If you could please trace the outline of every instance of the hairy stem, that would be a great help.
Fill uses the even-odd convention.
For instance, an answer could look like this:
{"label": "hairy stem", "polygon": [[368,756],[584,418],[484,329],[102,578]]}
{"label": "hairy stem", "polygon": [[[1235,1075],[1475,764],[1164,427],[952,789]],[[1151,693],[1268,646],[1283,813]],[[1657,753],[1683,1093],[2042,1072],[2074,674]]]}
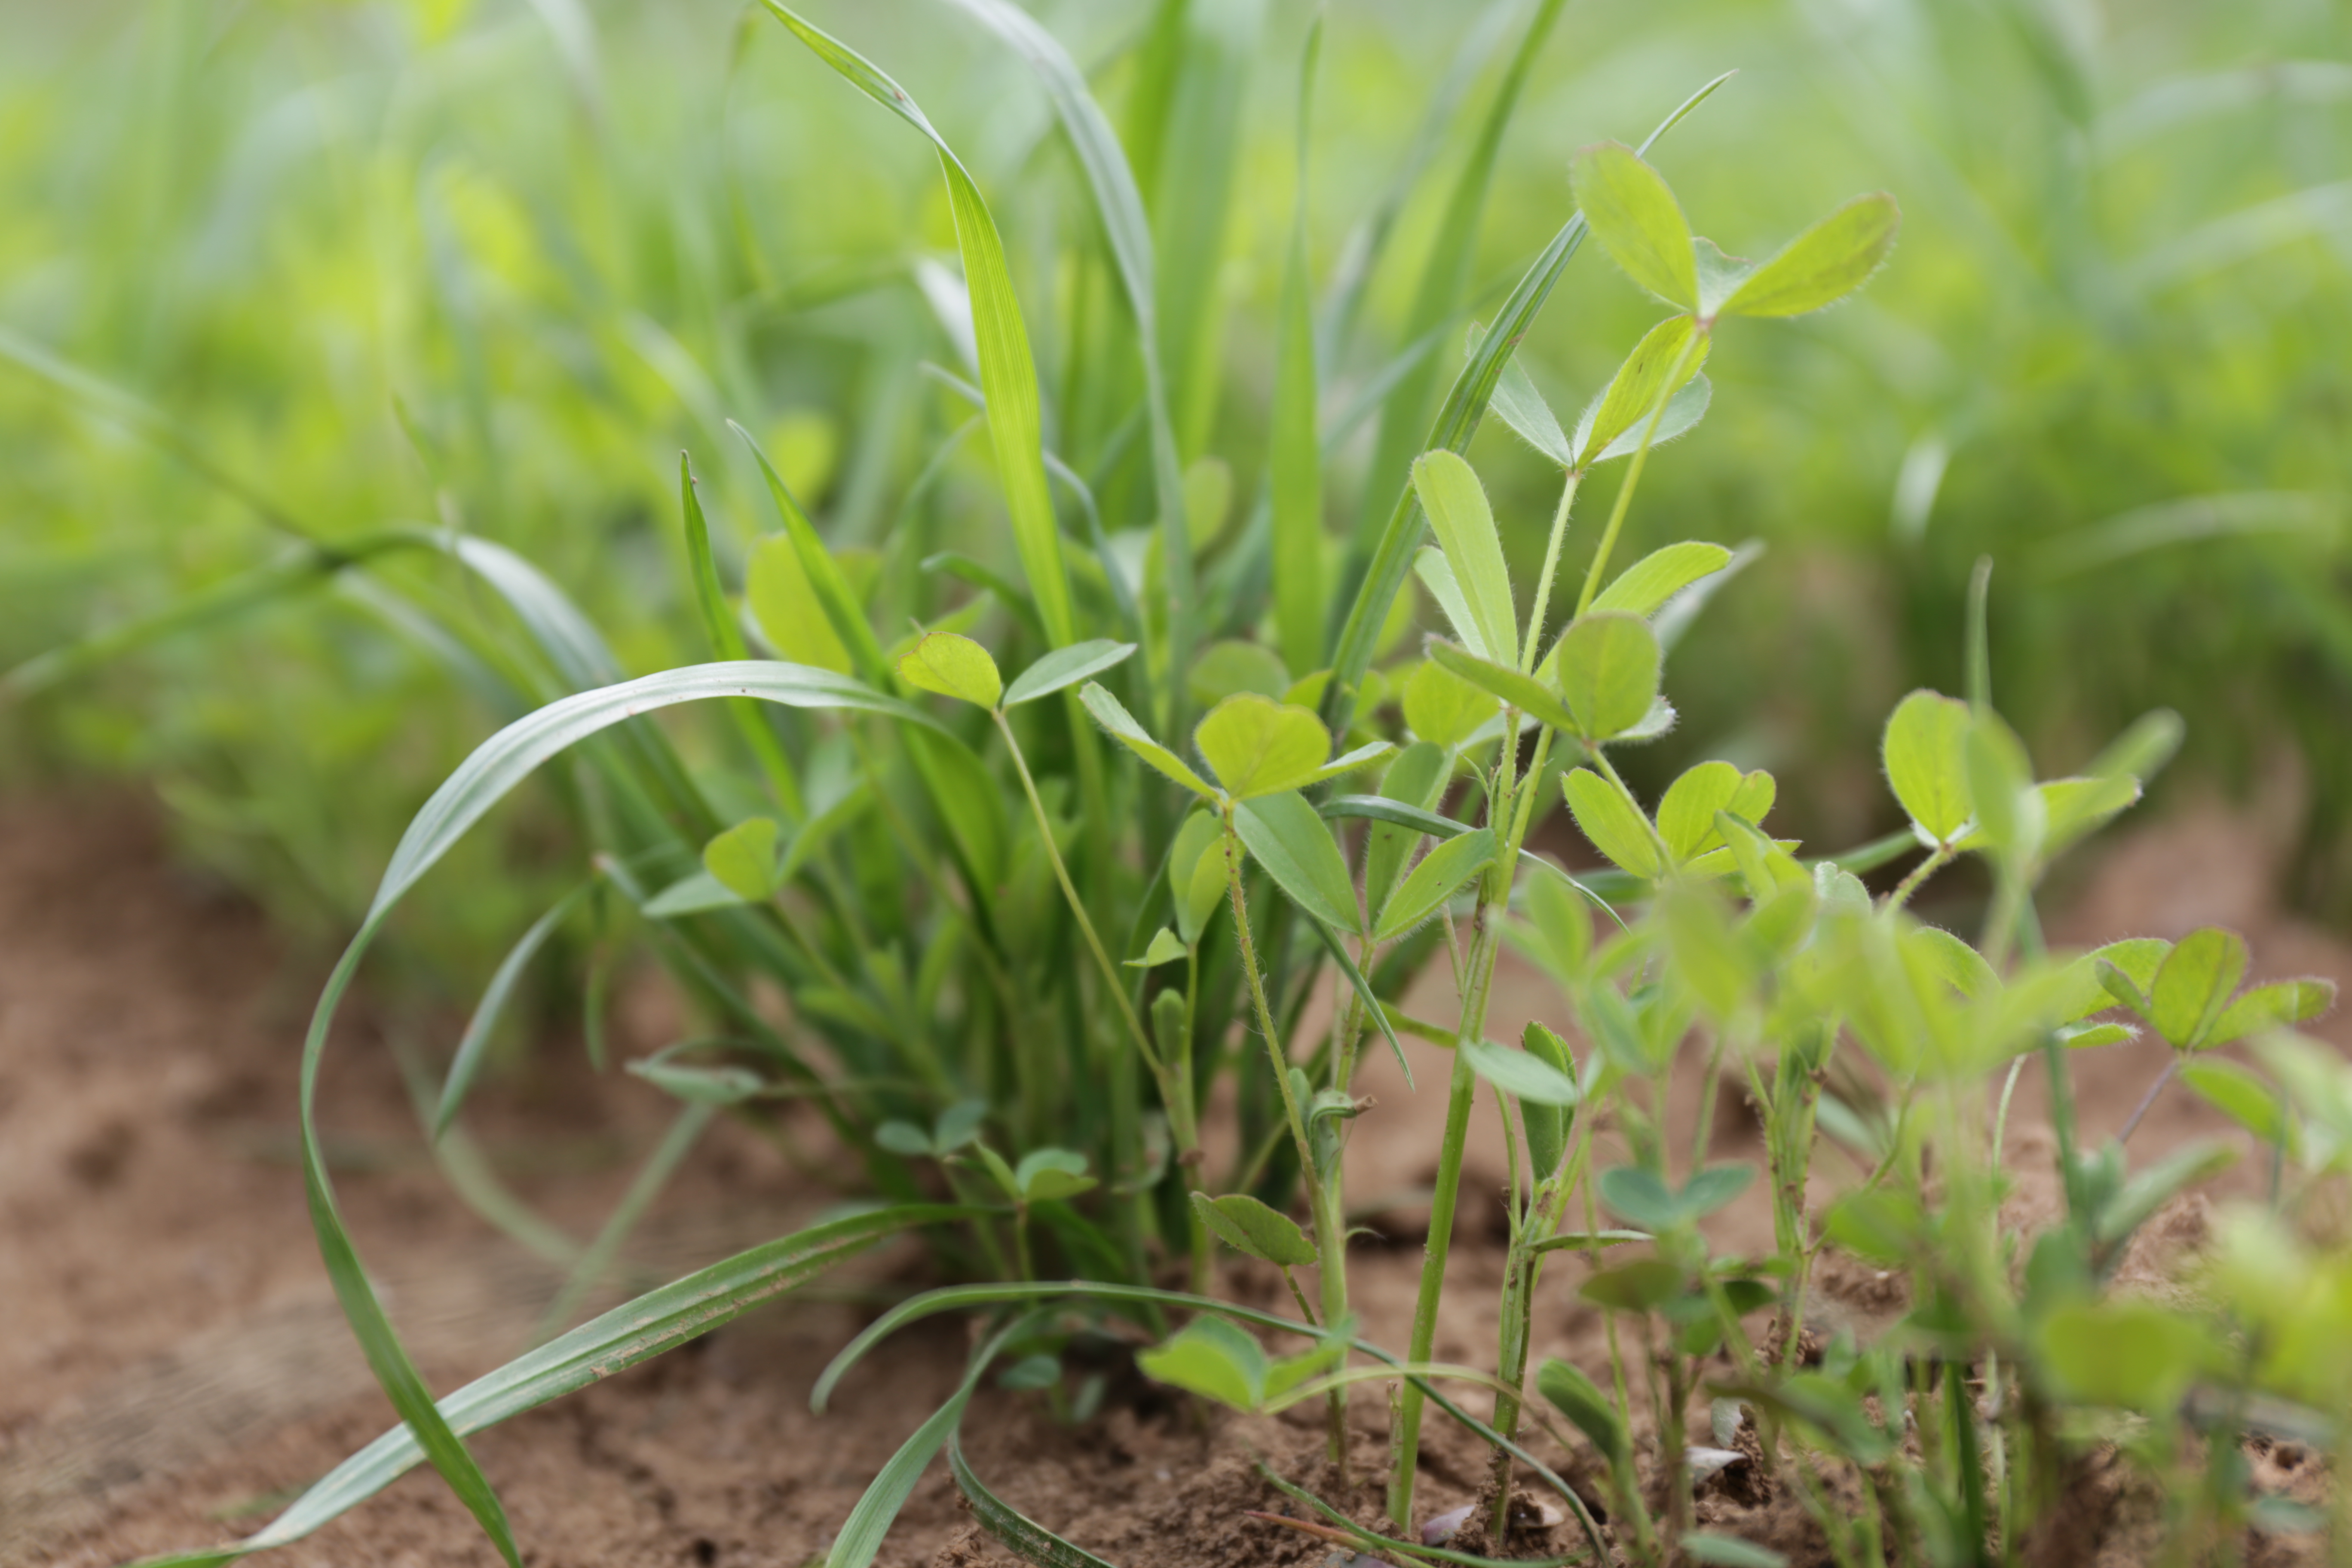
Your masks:
{"label": "hairy stem", "polygon": [[1667,405],[1706,333],[1699,328],[1687,338],[1649,415],[1642,438],[1632,458],[1588,571],[1574,611],[1578,617],[1586,613],[1598,593],[1601,577],[1612,552]]}

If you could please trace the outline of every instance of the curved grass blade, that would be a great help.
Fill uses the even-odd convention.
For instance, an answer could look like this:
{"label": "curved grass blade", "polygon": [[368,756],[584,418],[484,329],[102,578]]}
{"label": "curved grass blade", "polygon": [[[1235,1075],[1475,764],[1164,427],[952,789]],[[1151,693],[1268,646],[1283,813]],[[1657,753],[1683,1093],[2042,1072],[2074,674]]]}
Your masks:
{"label": "curved grass blade", "polygon": [[959,1434],[951,1433],[947,1441],[947,1455],[954,1482],[982,1528],[1002,1545],[1036,1568],[1114,1568],[1114,1566],[1035,1522],[992,1493],[969,1467],[961,1449]]}
{"label": "curved grass blade", "polygon": [[[801,1284],[881,1240],[917,1227],[962,1222],[991,1211],[964,1205],[911,1203],[819,1224],[736,1255],[626,1302],[459,1389],[440,1403],[440,1415],[454,1432],[470,1435],[684,1344]],[[373,1496],[425,1458],[410,1428],[402,1425],[383,1434],[318,1481],[265,1530],[229,1548],[160,1560],[179,1568],[221,1563],[299,1540]]]}
{"label": "curved grass blade", "polygon": [[[1461,370],[1433,423],[1423,449],[1465,450],[1482,418],[1505,366],[1589,231],[1581,213],[1571,216],[1519,280],[1479,346]],[[1358,694],[1391,606],[1402,584],[1424,528],[1418,505],[1409,484],[1402,484],[1385,531],[1372,552],[1338,636],[1323,712],[1333,731],[1344,733],[1351,723]],[[1643,153],[1733,74],[1727,71],[1703,86],[1669,114],[1636,149]]]}
{"label": "curved grass blade", "polygon": [[1057,647],[1076,640],[1074,609],[1044,467],[1041,405],[1034,358],[997,229],[984,198],[960,159],[909,95],[869,61],[775,0],[762,0],[765,8],[837,74],[920,132],[935,147],[946,182],[971,309],[991,439],[1020,558],[1048,637]]}
{"label": "curved grass blade", "polygon": [[396,847],[353,950],[362,949],[388,910],[467,828],[541,763],[605,728],[659,708],[722,697],[747,697],[790,707],[870,711],[947,734],[939,721],[921,710],[831,671],[782,662],[751,660],[685,667],[561,699],[505,727],[477,749],[424,805]]}
{"label": "curved grass blade", "polygon": [[692,667],[562,699],[504,728],[476,751],[425,804],[396,847],[370,910],[323,989],[306,1037],[300,1069],[299,1125],[306,1192],[323,1260],[341,1303],[375,1376],[418,1445],[514,1568],[521,1568],[502,1507],[464,1445],[439,1412],[375,1294],[341,1218],[315,1121],[316,1084],[334,1016],[373,938],[399,900],[474,823],[541,763],[583,739],[654,708],[717,696],[755,697],[793,706],[861,710],[887,713],[936,731],[938,723],[918,710],[833,673],[791,665],[747,661]]}
{"label": "curved grass blade", "polygon": [[477,1076],[489,1040],[523,972],[555,931],[595,886],[598,879],[593,877],[566,894],[530,926],[502,960],[471,1016],[447,1071],[430,1129],[432,1139],[437,1142],[450,1129]]}

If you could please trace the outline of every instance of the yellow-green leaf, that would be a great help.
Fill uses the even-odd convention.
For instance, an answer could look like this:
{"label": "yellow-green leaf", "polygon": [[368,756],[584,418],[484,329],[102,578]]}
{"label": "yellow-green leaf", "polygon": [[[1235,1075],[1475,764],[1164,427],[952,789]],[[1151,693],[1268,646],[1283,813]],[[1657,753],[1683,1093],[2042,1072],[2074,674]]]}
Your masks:
{"label": "yellow-green leaf", "polygon": [[1456,453],[1442,448],[1424,453],[1412,466],[1412,483],[1485,645],[1487,658],[1516,667],[1518,660],[1516,607],[1499,535],[1483,485],[1468,463]]}
{"label": "yellow-green leaf", "polygon": [[1218,792],[1172,752],[1157,742],[1108,690],[1096,682],[1088,681],[1080,690],[1081,702],[1108,732],[1153,767],[1183,786],[1204,797],[1213,797]]}
{"label": "yellow-green leaf", "polygon": [[[1580,417],[1574,439],[1577,467],[1583,469],[1597,462],[1618,439],[1648,421],[1660,398],[1688,384],[1705,364],[1712,340],[1690,343],[1696,324],[1689,315],[1677,315],[1657,324],[1636,344],[1601,395]],[[1669,389],[1668,381],[1679,363],[1682,371]],[[1663,418],[1660,436],[1666,434]]]}
{"label": "yellow-green leaf", "polygon": [[1405,720],[1413,736],[1451,752],[1499,713],[1500,699],[1431,658],[1418,665],[1406,683],[1402,707]]}
{"label": "yellow-green leaf", "polygon": [[1642,616],[1621,612],[1586,614],[1571,625],[1560,639],[1558,660],[1559,686],[1580,731],[1589,740],[1602,741],[1635,728],[1648,715],[1658,692],[1662,652],[1654,630]]}
{"label": "yellow-green leaf", "polygon": [[1643,616],[1653,615],[1677,593],[1693,583],[1723,569],[1730,561],[1732,552],[1719,545],[1699,542],[1683,542],[1655,551],[1622,573],[1593,601],[1594,612],[1622,611]]}
{"label": "yellow-green leaf", "polygon": [[1238,800],[1298,788],[1310,782],[1330,756],[1330,734],[1314,712],[1249,692],[1227,698],[1206,716],[1195,730],[1194,745],[1227,794]]}
{"label": "yellow-green leaf", "polygon": [[702,857],[707,872],[729,890],[748,902],[766,900],[776,890],[778,824],[766,816],[752,816],[714,837],[706,846]]}
{"label": "yellow-green leaf", "polygon": [[1670,188],[1656,172],[1622,143],[1606,142],[1581,149],[1570,161],[1571,192],[1591,231],[1616,263],[1638,286],[1686,310],[1698,304],[1696,269],[1689,226]]}
{"label": "yellow-green leaf", "polygon": [[1887,721],[1882,746],[1883,763],[1893,791],[1924,840],[1948,845],[1974,812],[1964,755],[1970,715],[1967,703],[1921,689],[1906,697]]}
{"label": "yellow-green leaf", "polygon": [[1855,197],[1796,238],[1779,254],[1757,267],[1724,303],[1720,314],[1768,317],[1795,316],[1822,309],[1861,288],[1890,255],[1901,218],[1894,197],[1881,193]]}
{"label": "yellow-green leaf", "polygon": [[992,710],[1003,695],[1003,684],[992,657],[978,642],[952,632],[934,632],[925,635],[897,662],[899,677],[919,689],[954,698]]}
{"label": "yellow-green leaf", "polygon": [[1637,807],[1614,785],[1589,769],[1578,768],[1563,775],[1563,788],[1567,802],[1580,829],[1597,849],[1621,868],[1639,878],[1654,880],[1665,871],[1649,827]]}

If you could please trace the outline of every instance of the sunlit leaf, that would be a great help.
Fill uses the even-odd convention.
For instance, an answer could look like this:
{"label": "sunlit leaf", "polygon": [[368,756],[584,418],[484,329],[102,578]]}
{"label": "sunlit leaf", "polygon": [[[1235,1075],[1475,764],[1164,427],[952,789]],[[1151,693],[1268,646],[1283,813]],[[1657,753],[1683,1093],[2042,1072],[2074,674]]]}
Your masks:
{"label": "sunlit leaf", "polygon": [[1467,462],[1455,453],[1442,448],[1423,454],[1412,466],[1412,479],[1445,558],[1464,595],[1469,615],[1475,623],[1487,657],[1516,667],[1518,654],[1516,606],[1499,535],[1483,485]]}
{"label": "sunlit leaf", "polygon": [[1594,234],[1613,260],[1637,285],[1685,311],[1698,306],[1697,279],[1689,227],[1667,184],[1632,150],[1612,141],[1580,149],[1570,161],[1572,195]]}
{"label": "sunlit leaf", "polygon": [[1891,253],[1901,217],[1894,198],[1882,193],[1854,198],[1790,243],[1781,252],[1757,267],[1722,306],[1721,314],[1768,317],[1795,316],[1822,309],[1861,288]]}
{"label": "sunlit leaf", "polygon": [[1330,734],[1314,712],[1249,692],[1227,698],[1201,721],[1194,732],[1194,745],[1228,795],[1242,800],[1299,788],[1310,782],[1330,756]]}
{"label": "sunlit leaf", "polygon": [[1578,1104],[1581,1097],[1575,1080],[1538,1057],[1490,1041],[1465,1039],[1458,1048],[1476,1073],[1501,1090],[1519,1100],[1548,1107],[1570,1108]]}
{"label": "sunlit leaf", "polygon": [[1268,1363],[1264,1349],[1251,1334],[1223,1319],[1204,1316],[1195,1320],[1162,1344],[1136,1353],[1136,1366],[1149,1377],[1245,1412],[1255,1410],[1265,1397]]}
{"label": "sunlit leaf", "polygon": [[[1601,461],[1622,439],[1637,443],[1662,397],[1670,397],[1669,377],[1680,373],[1672,384],[1672,394],[1682,393],[1705,364],[1711,341],[1703,338],[1693,343],[1694,320],[1683,314],[1656,324],[1635,346],[1601,394],[1582,414],[1572,441],[1579,468]],[[1706,394],[1699,393],[1694,405],[1685,400],[1686,416],[1674,434],[1686,430],[1705,408]],[[1672,415],[1670,399],[1668,415],[1660,416],[1660,438]]]}
{"label": "sunlit leaf", "polygon": [[1612,863],[1636,877],[1654,880],[1666,870],[1653,835],[1637,807],[1613,784],[1590,770],[1578,767],[1563,776],[1563,790],[1579,829]]}
{"label": "sunlit leaf", "polygon": [[2273,983],[2251,988],[2227,1005],[2200,1044],[2207,1047],[2226,1044],[2269,1029],[2286,1027],[2322,1016],[2333,1008],[2338,993],[2336,982],[2323,978],[2306,977]]}
{"label": "sunlit leaf", "polygon": [[921,689],[945,695],[986,709],[993,709],[1003,695],[1003,684],[994,660],[982,646],[970,638],[948,632],[932,632],[923,637],[897,662],[898,674],[910,684]]}
{"label": "sunlit leaf", "polygon": [[1126,961],[1124,966],[1134,968],[1151,968],[1183,958],[1187,951],[1187,944],[1181,941],[1173,931],[1163,926],[1155,931],[1141,957]]}
{"label": "sunlit leaf", "polygon": [[1883,741],[1882,758],[1892,790],[1926,841],[1948,845],[1974,813],[1964,753],[1970,716],[1967,703],[1920,689],[1906,697],[1889,719]]}
{"label": "sunlit leaf", "polygon": [[1428,647],[1429,663],[1469,683],[1490,696],[1551,727],[1573,733],[1579,730],[1578,719],[1557,695],[1535,677],[1439,639],[1432,639]]}
{"label": "sunlit leaf", "polygon": [[1351,935],[1360,933],[1364,926],[1349,869],[1328,824],[1306,799],[1292,792],[1254,798],[1234,809],[1234,830],[1251,854],[1293,902],[1323,925]]}
{"label": "sunlit leaf", "polygon": [[1622,573],[1593,601],[1594,612],[1621,611],[1646,616],[1653,614],[1676,594],[1695,582],[1723,569],[1731,560],[1731,552],[1717,544],[1685,541],[1655,551]]}
{"label": "sunlit leaf", "polygon": [[1002,706],[1010,710],[1089,678],[1120,663],[1135,652],[1136,645],[1097,638],[1049,652],[1028,668],[1004,689]]}
{"label": "sunlit leaf", "polygon": [[1173,752],[1157,742],[1110,693],[1097,683],[1088,681],[1081,689],[1081,702],[1107,731],[1154,768],[1184,787],[1204,797],[1213,797],[1218,792]]}
{"label": "sunlit leaf", "polygon": [[1435,846],[1398,886],[1380,910],[1372,933],[1377,941],[1392,941],[1425,921],[1465,880],[1493,863],[1496,841],[1492,828],[1480,828]]}
{"label": "sunlit leaf", "polygon": [[2201,1043],[2243,977],[2248,960],[2245,943],[2236,933],[2210,926],[2194,931],[2176,943],[2158,969],[2147,991],[2147,1022],[2178,1048],[2193,1048]]}

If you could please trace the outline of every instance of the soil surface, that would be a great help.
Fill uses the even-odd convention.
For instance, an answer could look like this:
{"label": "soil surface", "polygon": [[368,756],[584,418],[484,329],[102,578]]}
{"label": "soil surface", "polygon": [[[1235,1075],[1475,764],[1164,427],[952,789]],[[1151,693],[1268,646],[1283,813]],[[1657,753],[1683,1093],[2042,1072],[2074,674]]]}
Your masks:
{"label": "soil surface", "polygon": [[[125,796],[0,798],[0,1562],[99,1566],[244,1534],[392,1420],[334,1306],[313,1247],[293,1152],[295,1064],[322,964],[290,953],[245,904],[173,868],[152,809]],[[869,1479],[957,1381],[965,1331],[944,1321],[909,1331],[850,1375],[824,1417],[807,1409],[815,1373],[882,1300],[914,1282],[917,1252],[878,1251],[843,1279],[472,1440],[535,1568],[659,1563],[801,1566],[818,1559]],[[1253,1468],[1259,1456],[1370,1522],[1379,1495],[1321,1469],[1318,1413],[1277,1419],[1207,1418],[1139,1384],[1115,1384],[1104,1415],[1080,1429],[1057,1425],[1036,1399],[988,1390],[964,1426],[971,1467],[1001,1496],[1125,1568],[1325,1562],[1329,1542],[1250,1513],[1285,1511]],[[348,1221],[429,1382],[446,1392],[526,1344],[560,1275],[458,1203],[417,1132],[400,1065],[403,1047],[437,1061],[447,1027],[361,1016],[331,1052],[320,1105]],[[2252,942],[2256,978],[2309,973],[2352,980],[2352,952],[2274,913],[2274,850],[2257,821],[2200,809],[2117,839],[2051,927],[2069,943],[2231,923]],[[573,1047],[545,1047],[477,1093],[470,1145],[502,1182],[576,1237],[587,1236],[674,1115],[673,1103],[625,1073],[589,1074]],[[1430,1182],[1443,1110],[1443,1055],[1414,1046],[1421,1093],[1376,1057],[1350,1161],[1351,1197],[1387,1235],[1352,1255],[1354,1290],[1370,1338],[1402,1343],[1419,1263],[1414,1198]],[[640,1280],[680,1271],[794,1226],[829,1200],[749,1132],[719,1127],[674,1181],[633,1256]],[[493,1564],[496,1556],[436,1477],[425,1469],[273,1560],[289,1563]],[[1490,1357],[1500,1271],[1501,1154],[1490,1103],[1481,1109],[1438,1357],[1475,1363]],[[973,1530],[941,1465],[921,1481],[880,1558],[887,1564],[1011,1563]],[[2088,1466],[2076,1485],[2096,1535],[2052,1544],[2050,1562],[2132,1563],[2152,1505],[2106,1469]],[[2087,1133],[2116,1128],[2161,1065],[2160,1047],[2126,1046],[2074,1059]],[[1601,1365],[1602,1324],[1561,1277],[1548,1275],[1533,1351]],[[1484,1476],[1483,1453],[1433,1414],[1423,1468],[1430,1510],[1468,1502]],[[2028,1225],[2052,1206],[2038,1074],[2027,1075],[2010,1142]],[[1886,1280],[1851,1268],[1832,1275],[1822,1310],[1864,1327],[1901,1306]],[[2134,1269],[2149,1282],[2201,1234],[2207,1194],[2160,1215]],[[2160,1099],[2133,1145],[2143,1151],[2230,1127],[2178,1090]],[[1493,1033],[1561,1011],[1538,976],[1515,970],[1498,979]],[[1769,1540],[1784,1521],[1718,1484],[1703,1505],[1720,1528]],[[1719,1250],[1768,1247],[1769,1215],[1758,1190],[1719,1217]],[[616,1057],[659,1046],[667,1019],[653,996],[622,1007]],[[1384,1412],[1368,1390],[1355,1406],[1358,1477],[1381,1468]],[[1718,1102],[1718,1159],[1755,1152],[1737,1094]],[[1236,1267],[1224,1288],[1274,1306],[1279,1282]],[[2257,1468],[2284,1487],[2306,1458],[2264,1450]],[[1534,1450],[1575,1478],[1572,1459],[1538,1437]],[[1824,1155],[1822,1196],[1851,1178]],[[1696,1082],[1681,1085],[1684,1122],[1697,1114]],[[2265,1538],[2253,1561],[2289,1561]],[[2341,1016],[2318,1031],[2345,1044]]]}

